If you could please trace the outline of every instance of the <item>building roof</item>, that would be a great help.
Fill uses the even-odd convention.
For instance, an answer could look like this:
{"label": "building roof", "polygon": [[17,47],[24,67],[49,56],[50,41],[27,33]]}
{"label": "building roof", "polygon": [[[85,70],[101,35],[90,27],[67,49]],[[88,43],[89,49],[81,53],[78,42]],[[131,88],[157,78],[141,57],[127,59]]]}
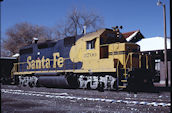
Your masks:
{"label": "building roof", "polygon": [[16,58],[20,56],[20,54],[18,53],[15,54],[11,57],[15,57]]}
{"label": "building roof", "polygon": [[[164,48],[164,38],[162,37],[154,37],[150,38],[147,38],[143,39],[136,43],[139,45],[140,45],[141,52],[142,51],[150,51],[159,50],[163,50]],[[170,49],[170,39],[167,39],[167,49]]]}
{"label": "building roof", "polygon": [[139,30],[135,30],[137,31],[132,31],[124,33],[122,33],[123,37],[126,39]]}
{"label": "building roof", "polygon": [[16,60],[18,58],[12,57],[0,57],[0,59],[11,60]]}
{"label": "building roof", "polygon": [[139,41],[145,37],[141,34],[140,30],[135,30],[137,31],[125,32],[127,33],[122,33],[123,37],[128,41],[126,42],[134,42],[135,43]]}

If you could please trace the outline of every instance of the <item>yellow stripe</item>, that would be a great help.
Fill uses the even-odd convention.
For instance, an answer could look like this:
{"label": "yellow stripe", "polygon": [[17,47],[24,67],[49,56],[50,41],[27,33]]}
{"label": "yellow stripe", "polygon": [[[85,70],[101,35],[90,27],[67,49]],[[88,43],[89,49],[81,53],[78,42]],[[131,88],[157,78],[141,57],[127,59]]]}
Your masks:
{"label": "yellow stripe", "polygon": [[67,72],[80,73],[88,73],[93,72],[91,73],[102,72],[116,72],[116,69],[114,68],[110,69],[106,69],[98,70],[90,70],[92,71],[88,70],[84,70],[78,69],[80,70],[73,70],[75,71],[71,70],[57,70],[43,71],[32,71],[18,72],[14,72],[14,75],[23,75],[37,73],[41,73],[54,72]]}
{"label": "yellow stripe", "polygon": [[126,86],[117,86],[120,88],[126,88]]}

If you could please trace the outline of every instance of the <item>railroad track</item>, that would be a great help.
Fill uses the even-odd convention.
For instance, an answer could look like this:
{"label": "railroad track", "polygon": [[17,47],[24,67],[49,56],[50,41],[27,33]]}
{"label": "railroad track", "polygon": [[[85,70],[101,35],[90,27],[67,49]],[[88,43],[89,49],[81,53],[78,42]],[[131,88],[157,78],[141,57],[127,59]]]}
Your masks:
{"label": "railroad track", "polygon": [[49,98],[62,99],[66,99],[80,101],[78,100],[92,101],[94,102],[95,101],[109,103],[121,103],[130,104],[141,105],[152,106],[156,107],[157,106],[170,107],[171,105],[171,103],[165,102],[158,102],[154,101],[150,102],[149,100],[149,102],[145,100],[146,101],[138,101],[132,100],[122,99],[118,99],[102,98],[98,98],[88,97],[72,96],[67,93],[58,93],[37,91],[28,91],[22,90],[6,89],[1,89],[1,93],[4,93],[16,95],[24,95],[31,96],[44,97]]}

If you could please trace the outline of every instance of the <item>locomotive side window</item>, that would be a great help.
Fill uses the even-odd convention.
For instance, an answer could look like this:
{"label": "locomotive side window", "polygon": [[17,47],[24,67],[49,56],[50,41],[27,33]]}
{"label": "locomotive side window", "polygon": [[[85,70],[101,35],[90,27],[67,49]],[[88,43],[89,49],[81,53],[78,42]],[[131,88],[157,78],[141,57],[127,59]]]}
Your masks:
{"label": "locomotive side window", "polygon": [[38,49],[48,48],[48,44],[46,43],[40,43],[42,44],[38,44]]}
{"label": "locomotive side window", "polygon": [[19,53],[22,54],[32,54],[33,52],[33,48],[27,48],[25,49],[21,49]]}
{"label": "locomotive side window", "polygon": [[88,44],[86,44],[88,51],[90,49],[94,49],[95,47],[95,43],[96,39],[93,40],[85,42]]}
{"label": "locomotive side window", "polygon": [[50,48],[55,46],[56,44],[56,42],[53,42],[49,43],[48,47],[50,47]]}
{"label": "locomotive side window", "polygon": [[73,35],[72,37],[68,37],[64,38],[64,45],[65,47],[69,46],[73,46],[71,45],[75,44],[75,37]]}
{"label": "locomotive side window", "polygon": [[38,49],[51,48],[55,46],[56,42],[45,42],[43,43],[39,43],[38,45]]}

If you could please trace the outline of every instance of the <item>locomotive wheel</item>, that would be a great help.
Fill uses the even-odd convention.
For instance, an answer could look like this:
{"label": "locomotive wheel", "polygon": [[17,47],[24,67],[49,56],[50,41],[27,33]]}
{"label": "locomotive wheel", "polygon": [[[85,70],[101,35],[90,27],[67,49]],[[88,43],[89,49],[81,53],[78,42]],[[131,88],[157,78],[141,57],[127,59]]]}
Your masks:
{"label": "locomotive wheel", "polygon": [[87,89],[89,89],[90,91],[91,87],[90,84],[92,83],[88,82],[87,85]]}
{"label": "locomotive wheel", "polygon": [[35,82],[29,82],[28,84],[30,88],[31,86],[31,88],[35,86],[34,83]]}
{"label": "locomotive wheel", "polygon": [[104,83],[103,82],[99,82],[98,85],[98,86],[97,90],[101,92],[104,92]]}
{"label": "locomotive wheel", "polygon": [[25,82],[26,82],[25,80],[23,83],[22,81],[22,86],[25,87],[27,86]]}
{"label": "locomotive wheel", "polygon": [[27,81],[20,81],[18,85],[20,87],[25,87],[28,86],[24,83]]}
{"label": "locomotive wheel", "polygon": [[32,88],[32,87],[36,87],[37,85],[37,81],[29,81],[28,86]]}
{"label": "locomotive wheel", "polygon": [[117,92],[118,88],[117,85],[117,81],[118,80],[114,81],[113,87]]}
{"label": "locomotive wheel", "polygon": [[23,84],[20,80],[18,84],[19,87],[23,86]]}

